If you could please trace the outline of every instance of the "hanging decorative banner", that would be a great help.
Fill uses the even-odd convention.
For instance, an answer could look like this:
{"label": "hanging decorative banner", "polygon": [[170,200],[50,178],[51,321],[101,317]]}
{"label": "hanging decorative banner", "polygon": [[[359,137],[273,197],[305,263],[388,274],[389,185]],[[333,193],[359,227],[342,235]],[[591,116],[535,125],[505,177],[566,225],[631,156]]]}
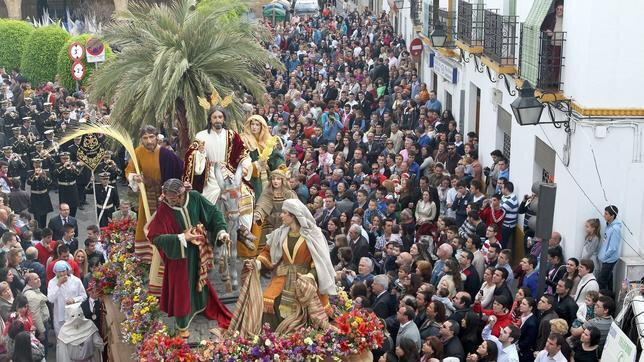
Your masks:
{"label": "hanging decorative banner", "polygon": [[102,148],[99,140],[96,135],[92,134],[87,134],[82,136],[79,148],[77,154],[78,159],[83,162],[91,169],[93,173],[96,168],[103,158],[106,152],[106,150]]}

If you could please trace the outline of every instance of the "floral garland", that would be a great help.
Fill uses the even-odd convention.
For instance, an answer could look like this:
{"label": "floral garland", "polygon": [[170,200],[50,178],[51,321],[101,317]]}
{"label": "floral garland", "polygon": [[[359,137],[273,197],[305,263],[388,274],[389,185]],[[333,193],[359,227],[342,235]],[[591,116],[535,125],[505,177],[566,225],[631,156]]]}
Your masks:
{"label": "floral garland", "polygon": [[108,245],[109,255],[108,261],[93,273],[92,283],[106,295],[111,293],[113,298],[126,318],[121,325],[122,341],[136,347],[138,355],[136,359],[142,362],[163,361],[184,361],[188,362],[207,361],[266,361],[343,360],[350,355],[381,347],[384,342],[384,326],[374,313],[363,309],[355,308],[352,301],[344,290],[340,290],[338,296],[332,296],[326,311],[336,323],[340,332],[331,329],[325,330],[317,330],[309,327],[285,337],[277,337],[268,325],[264,325],[259,335],[251,339],[242,338],[238,333],[219,341],[204,340],[197,346],[193,348],[181,338],[170,335],[168,327],[161,321],[158,298],[147,294],[144,282],[145,268],[134,252],[134,224],[130,222],[116,222],[103,229],[103,244]]}

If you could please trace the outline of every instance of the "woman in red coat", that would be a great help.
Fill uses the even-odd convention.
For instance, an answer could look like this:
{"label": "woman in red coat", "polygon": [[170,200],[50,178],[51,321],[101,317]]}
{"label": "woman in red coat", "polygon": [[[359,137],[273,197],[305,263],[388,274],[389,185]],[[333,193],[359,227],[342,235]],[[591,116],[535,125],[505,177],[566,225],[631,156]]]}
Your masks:
{"label": "woman in red coat", "polygon": [[478,312],[484,314],[488,316],[493,315],[495,316],[497,320],[492,329],[492,335],[498,337],[502,328],[504,328],[512,323],[512,313],[510,312],[510,308],[512,301],[507,297],[503,295],[495,296],[492,309],[482,309],[479,302],[475,303],[473,308],[474,312]]}

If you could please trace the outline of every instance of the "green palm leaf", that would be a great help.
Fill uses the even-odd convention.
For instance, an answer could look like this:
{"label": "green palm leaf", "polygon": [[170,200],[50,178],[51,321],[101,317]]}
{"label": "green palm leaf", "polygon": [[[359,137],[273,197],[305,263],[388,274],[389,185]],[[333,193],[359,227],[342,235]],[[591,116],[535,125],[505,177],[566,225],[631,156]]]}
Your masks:
{"label": "green palm leaf", "polygon": [[118,14],[114,20],[105,30],[105,38],[110,44],[122,49],[95,71],[90,81],[89,95],[93,101],[103,100],[112,107],[111,120],[134,134],[145,124],[159,125],[165,118],[180,129],[180,148],[184,150],[191,137],[206,125],[206,112],[198,105],[197,97],[204,97],[214,89],[223,96],[233,92],[237,95],[229,108],[229,126],[235,128],[243,121],[240,100],[245,91],[260,101],[266,90],[261,78],[266,65],[276,68],[283,68],[282,64],[262,46],[262,42],[268,39],[266,29],[241,17],[224,16],[232,10],[238,9],[241,3],[235,2],[205,11],[194,11],[195,0],[178,0],[167,4],[130,3],[127,11]]}

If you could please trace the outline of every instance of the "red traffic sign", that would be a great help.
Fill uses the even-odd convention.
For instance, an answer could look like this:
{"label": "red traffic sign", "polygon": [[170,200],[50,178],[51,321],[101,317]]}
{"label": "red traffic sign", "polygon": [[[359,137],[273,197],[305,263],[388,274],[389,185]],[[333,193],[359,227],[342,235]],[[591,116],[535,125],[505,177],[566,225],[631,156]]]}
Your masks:
{"label": "red traffic sign", "polygon": [[422,53],[423,49],[423,43],[421,39],[420,38],[416,38],[411,41],[410,46],[410,54],[413,56],[418,56]]}
{"label": "red traffic sign", "polygon": [[72,60],[77,61],[83,58],[85,51],[83,45],[77,42],[75,42],[69,45],[68,52],[69,56]]}
{"label": "red traffic sign", "polygon": [[85,66],[79,61],[75,61],[72,66],[71,71],[72,77],[77,81],[78,81],[82,80],[85,74]]}

